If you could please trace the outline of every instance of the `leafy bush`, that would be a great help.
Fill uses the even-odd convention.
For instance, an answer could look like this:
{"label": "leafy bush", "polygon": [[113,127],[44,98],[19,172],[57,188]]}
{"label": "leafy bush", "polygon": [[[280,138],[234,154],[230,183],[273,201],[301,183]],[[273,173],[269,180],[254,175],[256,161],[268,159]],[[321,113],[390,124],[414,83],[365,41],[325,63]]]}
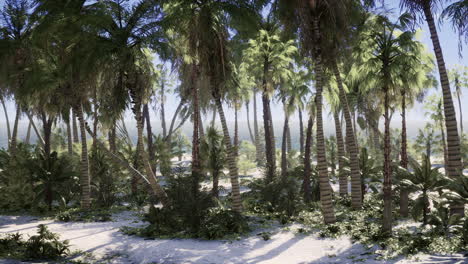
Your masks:
{"label": "leafy bush", "polygon": [[93,175],[92,179],[92,183],[93,196],[95,197],[96,205],[100,207],[109,207],[115,204],[117,199],[116,194],[118,190],[116,176],[119,175],[119,171],[116,169],[114,167],[102,151],[101,149],[97,148],[91,151],[90,162],[90,169]]}
{"label": "leafy bush", "polygon": [[26,260],[55,260],[67,256],[69,253],[69,243],[67,240],[63,241],[59,241],[59,235],[48,230],[47,226],[41,224],[38,227],[37,235],[31,236],[27,241],[23,240],[21,234],[8,234],[4,237],[0,239],[0,257],[5,258],[12,258]]}
{"label": "leafy bush", "polygon": [[239,213],[235,211],[218,207],[209,209],[204,218],[202,222],[201,227],[199,233],[199,237],[209,239],[219,239],[231,234],[242,234],[250,231],[246,218]]}
{"label": "leafy bush", "polygon": [[108,210],[102,209],[93,209],[95,210],[88,209],[72,208],[67,210],[58,212],[55,217],[59,221],[68,222],[72,221],[73,222],[104,222],[111,221],[111,214]]}

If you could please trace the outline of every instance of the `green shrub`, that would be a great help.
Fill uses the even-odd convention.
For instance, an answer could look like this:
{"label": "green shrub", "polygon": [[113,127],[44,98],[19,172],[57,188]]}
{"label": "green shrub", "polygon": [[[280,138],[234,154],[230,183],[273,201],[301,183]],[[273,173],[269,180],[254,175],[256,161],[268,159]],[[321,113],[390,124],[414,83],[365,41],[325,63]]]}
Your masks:
{"label": "green shrub", "polygon": [[68,222],[72,221],[73,222],[103,222],[112,221],[111,214],[108,210],[102,209],[88,209],[72,208],[67,210],[58,212],[55,217],[59,221]]}
{"label": "green shrub", "polygon": [[235,211],[218,207],[216,208],[212,208],[208,210],[202,222],[201,227],[199,233],[199,237],[207,239],[217,239],[232,235],[242,234],[250,231],[246,218],[239,213]]}
{"label": "green shrub", "polygon": [[69,243],[67,240],[63,241],[59,241],[59,235],[51,232],[48,230],[47,226],[41,224],[38,227],[37,235],[31,236],[27,241],[23,240],[21,234],[8,234],[4,237],[0,239],[0,257],[27,260],[56,260],[66,256],[69,254]]}

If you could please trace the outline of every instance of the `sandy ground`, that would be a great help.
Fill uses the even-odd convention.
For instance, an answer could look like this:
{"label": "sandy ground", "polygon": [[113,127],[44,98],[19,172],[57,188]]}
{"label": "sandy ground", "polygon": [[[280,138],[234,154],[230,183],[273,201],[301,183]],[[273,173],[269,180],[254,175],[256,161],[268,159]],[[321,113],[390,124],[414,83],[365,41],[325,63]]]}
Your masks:
{"label": "sandy ground", "polygon": [[[335,239],[322,239],[313,234],[304,235],[296,232],[299,225],[293,225],[287,227],[274,226],[267,229],[272,233],[271,240],[264,241],[258,234],[260,230],[235,241],[209,241],[189,239],[166,239],[146,240],[139,237],[123,235],[118,229],[123,226],[135,226],[143,224],[132,212],[123,212],[113,216],[114,222],[94,223],[66,223],[49,220],[41,220],[28,216],[0,216],[0,234],[20,232],[26,236],[34,234],[38,224],[46,224],[52,231],[60,234],[62,239],[68,239],[74,250],[78,249],[83,251],[92,253],[95,259],[89,262],[96,263],[141,263],[180,264],[184,263],[203,264],[221,263],[232,264],[259,263],[281,264],[288,263],[296,264],[329,263],[365,263],[369,264],[380,263],[445,263],[468,263],[461,255],[447,256],[440,256],[420,255],[415,259],[398,259],[390,261],[381,261],[375,260],[375,255],[368,254],[366,249],[361,244],[354,244],[346,237]],[[13,260],[0,260],[0,263],[21,263]]]}

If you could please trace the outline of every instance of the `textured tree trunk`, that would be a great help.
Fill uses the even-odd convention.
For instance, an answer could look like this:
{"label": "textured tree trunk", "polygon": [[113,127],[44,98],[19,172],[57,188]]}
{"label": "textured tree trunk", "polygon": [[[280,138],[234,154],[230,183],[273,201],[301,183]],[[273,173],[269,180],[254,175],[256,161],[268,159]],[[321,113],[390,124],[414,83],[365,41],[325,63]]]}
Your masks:
{"label": "textured tree trunk", "polygon": [[115,120],[109,129],[108,134],[109,148],[111,152],[116,152],[117,149],[116,144],[116,127]]}
{"label": "textured tree trunk", "polygon": [[86,133],[86,126],[81,104],[80,104],[75,107],[74,112],[77,116],[80,127],[81,141],[81,173],[80,177],[81,193],[81,206],[84,210],[90,208],[91,204],[91,196],[90,183],[91,181],[90,176],[88,155],[88,151]]}
{"label": "textured tree trunk", "polygon": [[240,212],[242,211],[242,207],[240,193],[240,188],[238,176],[237,158],[235,155],[235,151],[232,145],[227,124],[222,105],[221,100],[216,93],[212,96],[214,97],[221,123],[223,132],[223,138],[227,151],[227,160],[229,172],[232,188],[232,198],[233,202],[232,205],[234,210]]}
{"label": "textured tree trunk", "polygon": [[385,93],[384,104],[385,111],[384,116],[385,127],[384,138],[384,171],[383,194],[384,203],[383,218],[383,224],[382,229],[384,233],[391,234],[392,230],[392,195],[391,162],[390,128],[389,102],[388,86],[383,89]]}
{"label": "textured tree trunk", "polygon": [[[155,158],[154,148],[153,141],[153,135],[152,130],[151,121],[149,113],[149,108],[147,104],[144,104],[143,109],[143,117],[145,121],[146,119],[147,140],[149,159],[150,157],[150,162],[154,162]],[[163,127],[163,132],[164,138],[166,132],[164,132],[165,130],[165,124]],[[164,115],[165,114],[161,113],[162,117],[161,116],[162,120],[164,120]],[[166,122],[162,121],[162,124]]]}
{"label": "textured tree trunk", "polygon": [[298,110],[299,118],[299,139],[300,155],[303,156],[304,154],[304,128],[303,123],[302,110],[300,109]]}
{"label": "textured tree trunk", "polygon": [[[166,122],[165,113],[165,90],[164,83],[162,83],[161,88],[161,99],[160,108],[161,122],[163,137],[166,138],[167,134]],[[147,109],[148,113],[148,117],[149,116],[149,112]],[[147,105],[146,108],[148,108]],[[150,156],[151,158],[151,155]]]}
{"label": "textured tree trunk", "polygon": [[1,101],[5,116],[6,122],[7,131],[8,143],[8,145],[11,140],[11,132],[9,119],[8,112],[6,108],[5,102],[4,101],[2,97],[1,100]]}
{"label": "textured tree trunk", "polygon": [[48,119],[47,116],[44,112],[42,115],[42,119],[44,135],[44,151],[46,155],[46,157],[49,157],[51,152],[51,138],[52,130],[53,118],[49,117]]}
{"label": "textured tree trunk", "polygon": [[199,134],[200,139],[204,138],[204,127],[202,117],[200,112],[198,115]]}
{"label": "textured tree trunk", "polygon": [[[193,199],[197,201],[199,194],[199,186],[202,167],[201,169],[200,152],[200,141],[201,133],[203,133],[203,125],[201,124],[201,120],[199,102],[199,96],[197,84],[198,72],[196,65],[192,64],[191,85],[192,98],[193,110],[193,123],[192,146],[192,191]],[[199,224],[199,215],[200,213],[197,206],[192,206],[192,212],[193,224],[195,229],[198,229]]]}
{"label": "textured tree trunk", "polygon": [[254,116],[254,130],[255,138],[256,156],[256,160],[257,166],[263,165],[263,161],[262,148],[260,140],[259,130],[258,126],[257,107],[257,97],[255,89],[253,95]]}
{"label": "textured tree trunk", "polygon": [[289,125],[289,118],[287,114],[285,112],[285,117],[284,122],[282,139],[281,156],[281,175],[282,179],[286,179],[287,177],[288,164],[287,163],[287,140]]}
{"label": "textured tree trunk", "polygon": [[30,138],[32,125],[31,122],[29,122],[26,136],[25,141],[26,144],[30,144]]}
{"label": "textured tree trunk", "polygon": [[73,153],[73,146],[72,133],[71,129],[70,118],[68,117],[69,118],[65,118],[66,127],[67,131],[67,143],[68,155],[70,155],[70,157]]}
{"label": "textured tree trunk", "polygon": [[212,114],[211,127],[215,127],[216,117],[216,113],[217,115],[216,109],[213,109]]}
{"label": "textured tree trunk", "polygon": [[16,152],[17,142],[18,126],[19,120],[21,114],[21,110],[19,104],[18,104],[16,108],[16,114],[13,129],[12,135],[10,143],[10,150],[13,156]]}
{"label": "textured tree trunk", "polygon": [[249,132],[249,135],[252,143],[254,144],[256,143],[254,133],[253,135],[250,123],[250,116],[249,103],[251,102],[247,101],[245,102],[247,118],[246,121],[247,119],[247,124]]}
{"label": "textured tree trunk", "polygon": [[181,99],[172,118],[167,137],[165,138],[167,142],[171,143],[171,137],[174,131],[174,128],[175,122],[180,111],[185,102],[185,100]]}
{"label": "textured tree trunk", "polygon": [[235,116],[234,120],[235,124],[234,129],[234,135],[233,144],[236,158],[238,156],[239,142],[239,135],[238,118],[238,110],[235,106],[234,113]]}
{"label": "textured tree trunk", "polygon": [[[445,123],[447,134],[448,156],[448,163],[446,167],[448,171],[448,175],[453,178],[460,177],[462,169],[460,150],[460,137],[459,139],[457,124],[454,106],[447,73],[442,50],[439,40],[429,1],[425,1],[423,8],[426,19],[428,24],[439,71],[440,78],[443,95]],[[455,214],[464,215],[464,205],[451,205],[451,213]]]}
{"label": "textured tree trunk", "polygon": [[156,176],[152,169],[150,162],[148,153],[145,150],[143,143],[143,119],[142,112],[141,107],[142,109],[140,98],[137,98],[133,92],[132,95],[132,99],[134,105],[132,109],[137,123],[137,149],[147,176],[150,183],[151,188],[153,192],[161,202],[164,207],[171,207],[171,202],[163,188],[161,187],[157,181]]}
{"label": "textured tree trunk", "polygon": [[79,143],[78,128],[77,129],[76,117],[77,119],[76,114],[74,110],[71,110],[72,125],[73,137],[73,142],[75,143]]}
{"label": "textured tree trunk", "polygon": [[267,90],[267,81],[266,77],[268,69],[268,62],[265,58],[263,68],[262,86],[263,92],[262,91],[263,114],[264,127],[265,139],[266,163],[266,168],[267,172],[266,174],[267,182],[273,182],[276,169],[275,141],[274,143],[273,125],[271,118],[270,99]]}
{"label": "textured tree trunk", "polygon": [[213,197],[218,198],[219,198],[219,172],[217,171],[212,171],[213,178],[212,189],[212,193]]}
{"label": "textured tree trunk", "polygon": [[353,128],[348,102],[343,86],[341,77],[337,63],[333,60],[333,68],[334,74],[338,84],[340,101],[343,106],[343,111],[345,119],[346,127],[346,143],[350,158],[351,178],[351,193],[352,207],[356,209],[361,208],[362,204],[362,199],[361,178],[359,164],[359,154],[357,146],[355,131]]}
{"label": "textured tree trunk", "polygon": [[339,186],[339,192],[340,196],[344,197],[344,196],[348,195],[348,178],[346,174],[345,173],[344,169],[345,159],[344,161],[345,155],[344,143],[343,139],[341,123],[340,123],[338,111],[334,111],[333,115],[334,115],[335,128],[336,132],[338,161],[339,170],[338,168]]}
{"label": "textured tree trunk", "polygon": [[[320,45],[316,45],[315,48],[316,55],[315,62],[316,84],[316,110],[317,126],[316,130],[317,150],[317,167],[319,178],[320,194],[320,198],[322,206],[322,212],[324,216],[324,220],[325,224],[330,224],[336,222],[332,197],[332,189],[329,180],[327,158],[326,160],[325,141],[323,127],[322,111],[323,71],[321,48]],[[319,22],[316,16],[313,21],[313,25],[314,35],[320,44],[320,39]]]}
{"label": "textured tree trunk", "polygon": [[463,114],[461,101],[460,94],[461,90],[460,83],[458,78],[455,79],[455,83],[457,94],[457,98],[459,106],[460,120],[460,133],[462,139],[464,135],[463,122]]}
{"label": "textured tree trunk", "polygon": [[290,153],[292,152],[292,146],[291,131],[290,125],[288,123],[287,134],[287,152]]}
{"label": "textured tree trunk", "polygon": [[93,119],[93,130],[94,134],[92,142],[92,151],[95,151],[97,147],[97,143],[98,127],[98,108],[97,103],[94,104]]}
{"label": "textured tree trunk", "polygon": [[[406,114],[406,98],[405,91],[403,88],[402,93],[402,112],[401,114],[402,118],[401,151],[401,159],[400,164],[403,168],[408,169],[407,143]],[[408,215],[409,194],[407,190],[401,190],[400,193],[400,213],[403,217],[407,217]]]}
{"label": "textured tree trunk", "polygon": [[309,115],[309,119],[307,125],[306,137],[304,153],[304,174],[302,186],[304,194],[304,200],[306,203],[310,202],[312,197],[311,194],[310,184],[311,180],[311,158],[312,136],[312,130],[314,121],[314,117],[311,115]]}

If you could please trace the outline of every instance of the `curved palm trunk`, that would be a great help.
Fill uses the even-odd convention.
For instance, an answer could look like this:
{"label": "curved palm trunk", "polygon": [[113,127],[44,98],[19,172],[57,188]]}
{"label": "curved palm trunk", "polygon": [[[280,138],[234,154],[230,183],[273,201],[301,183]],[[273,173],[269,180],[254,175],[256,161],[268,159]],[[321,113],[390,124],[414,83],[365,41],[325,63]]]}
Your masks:
{"label": "curved palm trunk", "polygon": [[[402,93],[402,111],[401,115],[402,117],[401,150],[401,159],[400,164],[403,168],[408,169],[407,141],[406,120],[406,100],[405,91],[403,88]],[[409,203],[408,199],[409,199],[407,190],[401,190],[400,193],[400,213],[403,217],[407,217],[408,215],[408,203]]]}
{"label": "curved palm trunk", "polygon": [[27,111],[25,112],[28,118],[31,125],[34,130],[37,137],[37,142],[42,148],[44,145],[44,140],[35,123],[31,114]]}
{"label": "curved palm trunk", "polygon": [[75,107],[75,111],[77,116],[80,127],[81,145],[81,173],[80,177],[81,193],[81,207],[85,209],[90,208],[91,204],[90,174],[89,167],[88,153],[86,133],[86,126],[85,122],[82,108],[81,104]]}
{"label": "curved palm trunk", "polygon": [[389,104],[389,100],[388,87],[383,88],[385,92],[384,105],[385,110],[384,117],[385,121],[384,144],[384,171],[383,194],[384,203],[383,218],[383,226],[382,228],[384,233],[391,234],[392,228],[392,190],[391,167],[391,156],[390,133],[390,125]]}
{"label": "curved palm trunk", "polygon": [[132,97],[134,106],[133,109],[134,114],[137,124],[137,149],[147,176],[150,183],[151,188],[153,192],[161,202],[164,207],[170,207],[171,203],[166,193],[156,180],[156,176],[151,167],[148,153],[145,150],[143,143],[143,119],[141,107],[141,101],[133,95]]}
{"label": "curved palm trunk", "polygon": [[353,208],[360,208],[362,205],[362,193],[361,178],[359,166],[359,154],[356,139],[355,130],[353,129],[353,125],[350,112],[347,98],[344,90],[342,81],[338,66],[336,62],[337,61],[333,61],[333,68],[334,74],[338,84],[340,101],[343,106],[343,110],[346,127],[346,143],[350,158],[351,178],[351,199]]}
{"label": "curved palm trunk", "polygon": [[[443,56],[442,48],[441,48],[437,32],[430,5],[430,1],[424,1],[423,10],[428,24],[439,71],[440,78],[443,95],[444,107],[445,125],[447,133],[448,162],[447,167],[449,177],[456,178],[460,176],[462,169],[460,150],[460,138],[459,138],[455,111],[447,73]],[[451,205],[451,213],[455,214],[464,215],[464,205]]]}
{"label": "curved palm trunk", "polygon": [[300,154],[301,156],[304,155],[304,128],[303,123],[302,110],[300,109],[298,110],[299,120],[299,134]]}
{"label": "curved palm trunk", "polygon": [[245,102],[247,118],[247,123],[249,134],[251,141],[251,142],[255,144],[256,143],[254,135],[252,132],[251,126],[250,123],[250,114],[249,105],[249,101],[247,101]]}
{"label": "curved palm trunk", "polygon": [[13,129],[12,135],[10,143],[10,150],[13,155],[15,154],[17,145],[17,141],[18,127],[19,119],[21,112],[21,110],[19,104],[18,104],[16,108],[16,114]]}
{"label": "curved palm trunk", "polygon": [[76,118],[76,114],[74,110],[71,110],[72,125],[73,137],[73,142],[75,143],[79,143],[78,128],[77,129]]}
{"label": "curved palm trunk", "polygon": [[282,139],[281,158],[281,175],[282,179],[286,179],[287,177],[287,171],[288,167],[287,160],[287,145],[288,145],[287,141],[289,126],[289,118],[287,114],[285,112],[285,117],[283,131]]}
{"label": "curved palm trunk", "polygon": [[[322,111],[323,71],[321,49],[320,45],[316,45],[315,71],[316,75],[316,110],[317,126],[316,130],[317,150],[317,168],[319,177],[320,197],[325,224],[328,224],[336,222],[332,197],[332,190],[329,181],[328,170],[328,166],[326,157],[325,142],[323,127]],[[314,18],[313,23],[314,34],[319,44],[320,35],[318,18]]]}
{"label": "curved palm trunk", "polygon": [[4,102],[3,98],[0,98],[1,102],[4,112],[6,121],[7,131],[8,142],[10,142],[11,138],[11,132],[9,119],[8,112],[6,108],[5,102]]}
{"label": "curved palm trunk", "polygon": [[344,196],[348,195],[348,181],[347,174],[346,176],[344,170],[345,159],[344,161],[345,156],[345,152],[342,131],[341,124],[339,119],[339,115],[337,111],[334,111],[334,118],[336,134],[337,142],[338,165],[339,167],[338,171],[339,183],[339,192],[340,196],[344,197]]}
{"label": "curved palm trunk", "polygon": [[232,192],[233,208],[235,211],[242,212],[242,207],[240,193],[240,188],[238,176],[237,157],[236,158],[234,147],[232,146],[228,128],[221,101],[218,95],[214,96],[216,106],[217,108],[221,123],[223,132],[223,138],[227,151],[227,159],[230,179],[232,187]]}
{"label": "curved palm trunk", "polygon": [[302,186],[304,194],[304,200],[306,203],[310,202],[312,197],[311,194],[310,184],[311,180],[311,158],[312,136],[312,131],[314,119],[313,115],[309,115],[309,119],[307,125],[306,137],[304,153],[304,173]]}
{"label": "curved palm trunk", "polygon": [[258,124],[257,109],[257,97],[256,92],[254,89],[253,97],[254,117],[254,134],[255,138],[256,156],[256,162],[258,166],[262,165],[263,164],[263,160],[262,149],[260,139]]}

